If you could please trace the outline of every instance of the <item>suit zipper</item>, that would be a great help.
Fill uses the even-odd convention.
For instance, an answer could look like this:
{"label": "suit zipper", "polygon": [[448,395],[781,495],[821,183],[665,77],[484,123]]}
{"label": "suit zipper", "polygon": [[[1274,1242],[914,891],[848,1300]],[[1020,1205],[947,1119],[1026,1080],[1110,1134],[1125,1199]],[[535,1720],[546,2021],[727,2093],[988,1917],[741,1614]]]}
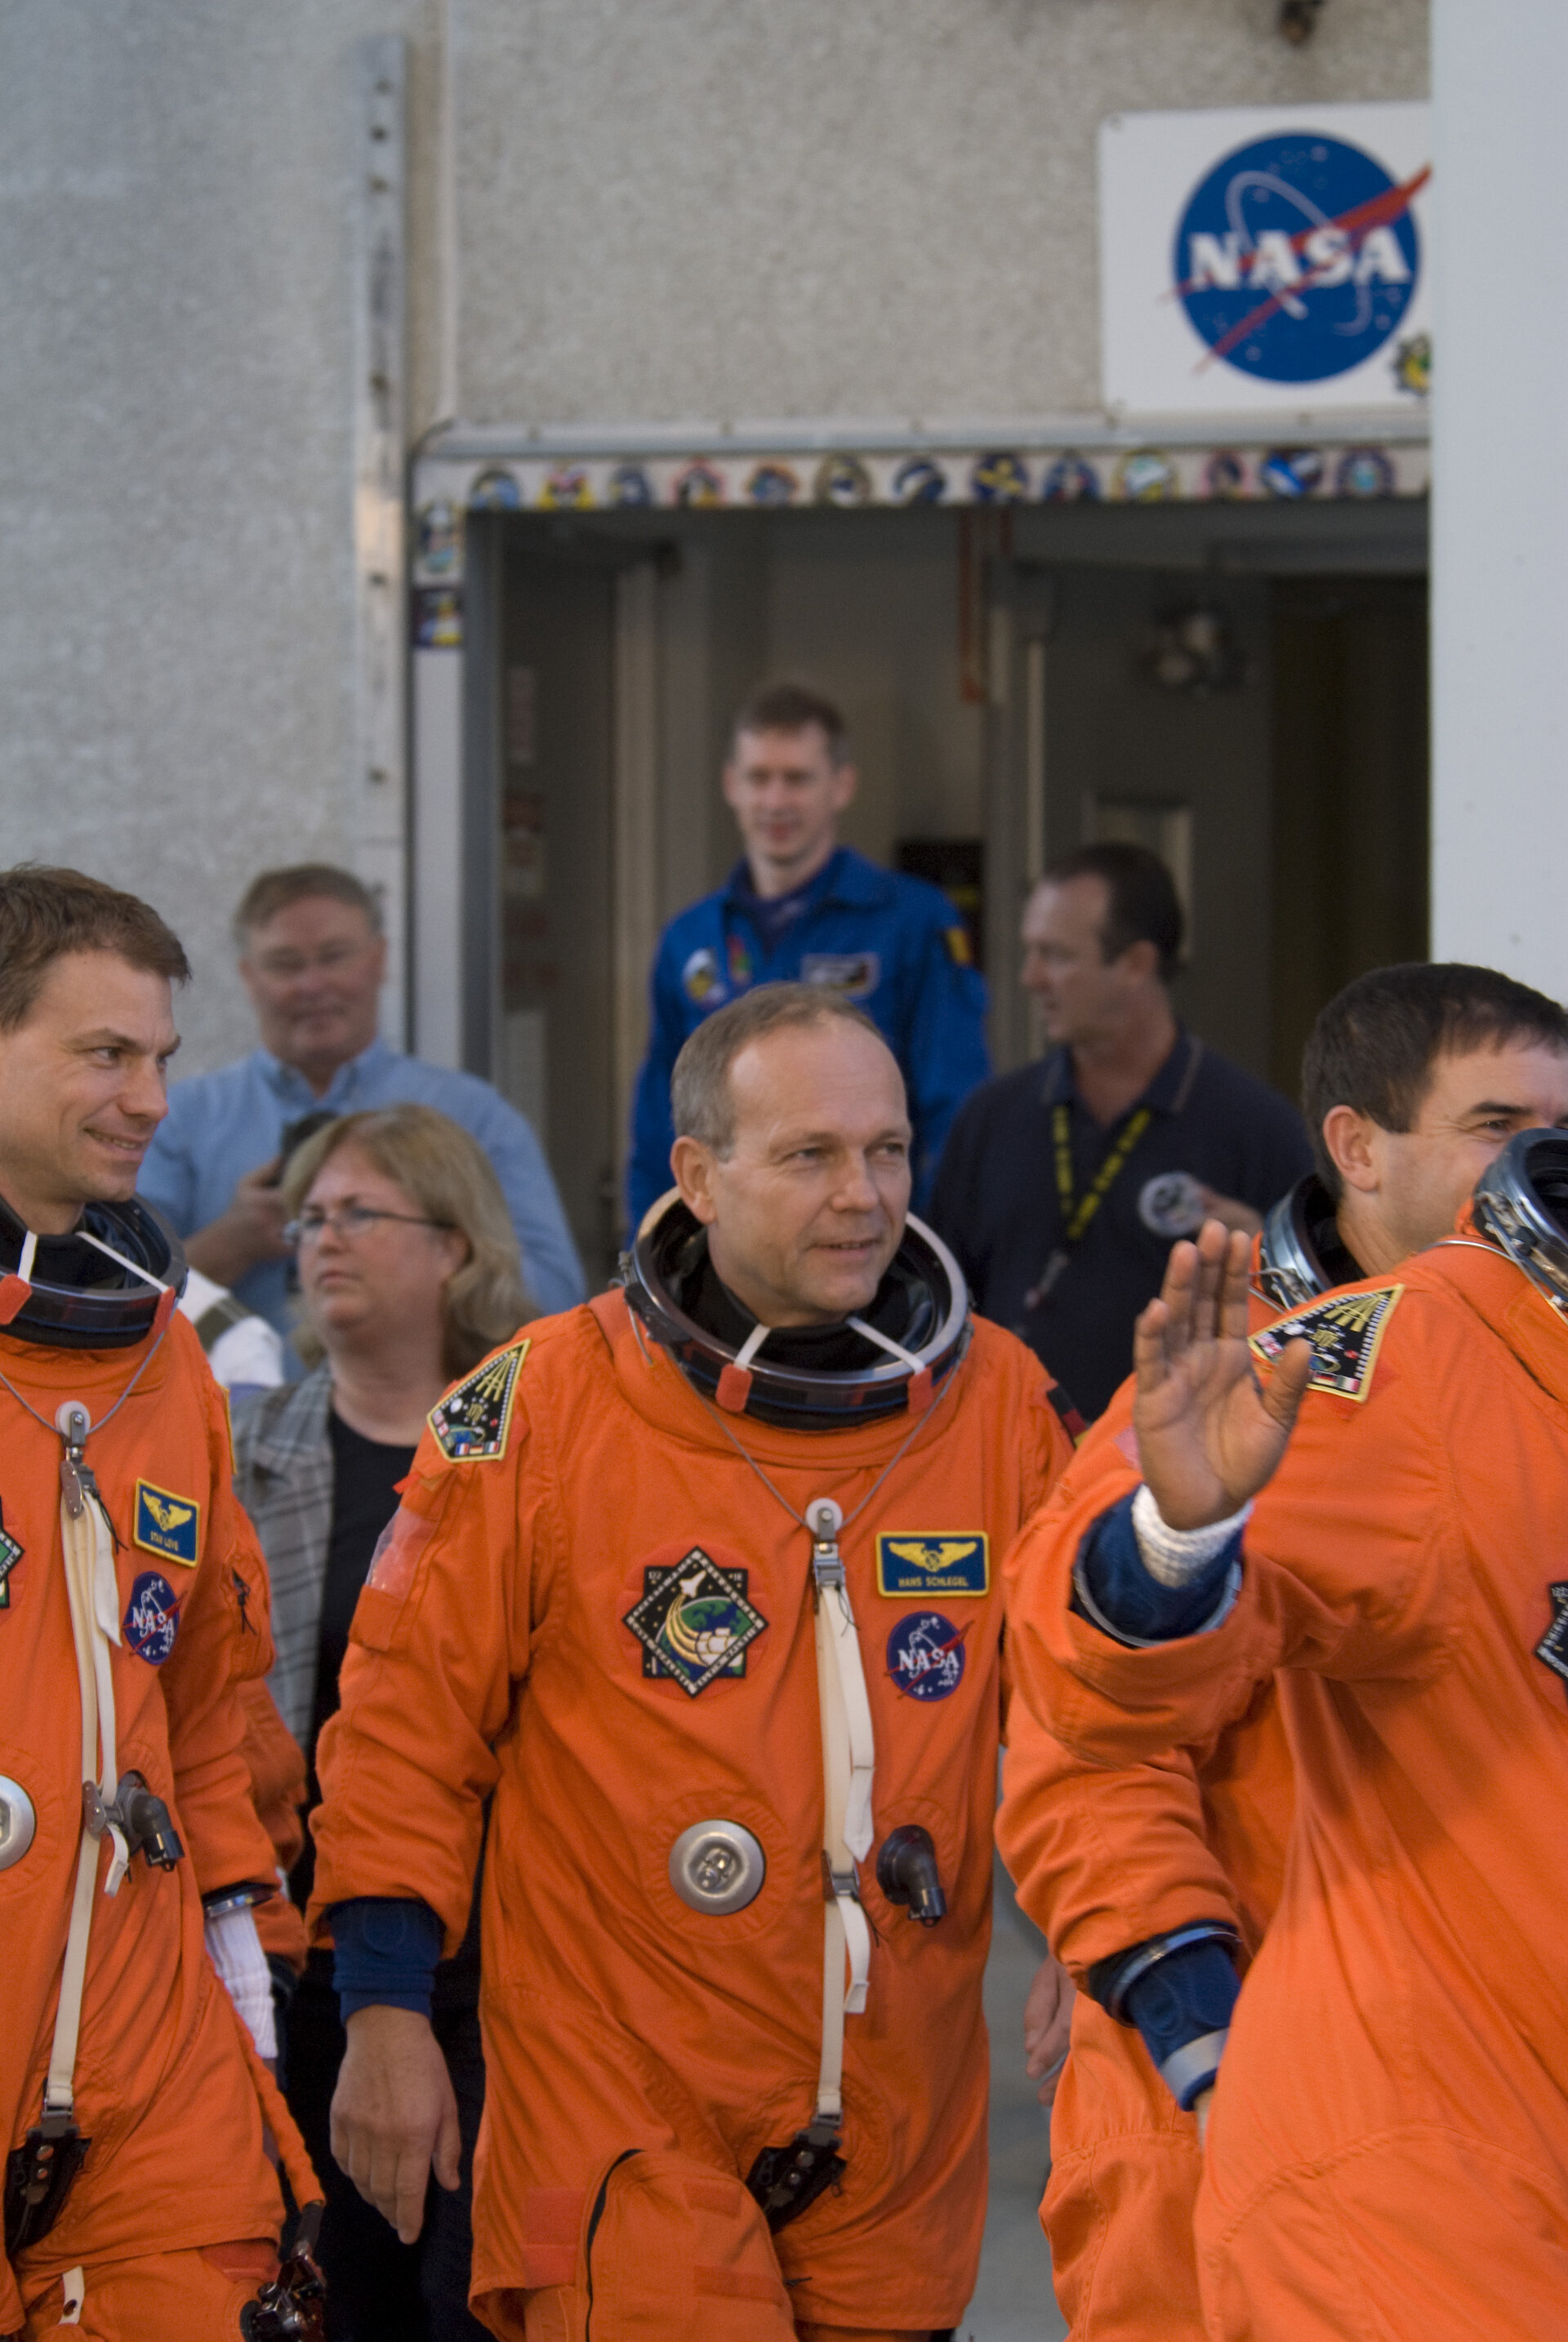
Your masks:
{"label": "suit zipper", "polygon": [[605,2208],[608,2187],[616,2167],[642,2150],[629,2149],[620,2153],[606,2171],[596,2196],[590,2216],[584,2241],[584,2255],[587,2302],[584,2327],[584,2342],[591,2342],[594,2295],[592,2254],[596,2234]]}

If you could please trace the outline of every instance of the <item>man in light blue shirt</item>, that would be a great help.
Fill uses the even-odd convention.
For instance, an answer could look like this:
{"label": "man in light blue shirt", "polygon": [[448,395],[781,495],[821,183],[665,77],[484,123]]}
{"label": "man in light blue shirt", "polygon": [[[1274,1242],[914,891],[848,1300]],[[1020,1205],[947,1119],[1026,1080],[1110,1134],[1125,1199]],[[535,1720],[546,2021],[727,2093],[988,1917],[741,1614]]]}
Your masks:
{"label": "man in light blue shirt", "polygon": [[286,1333],[288,1248],[278,1183],[280,1154],[289,1125],[313,1113],[345,1114],[408,1101],[434,1106],[469,1131],[486,1152],[505,1196],[521,1249],[525,1284],[546,1312],[571,1306],[584,1296],[584,1278],[548,1166],[530,1125],[486,1081],[393,1051],[377,1035],[377,1008],[386,952],[375,898],[351,873],[320,863],[265,873],[251,885],[235,916],[240,971],[257,1016],[262,1046],[236,1063],[175,1085],[167,1114],[145,1160],[138,1189],[181,1233],[191,1264]]}

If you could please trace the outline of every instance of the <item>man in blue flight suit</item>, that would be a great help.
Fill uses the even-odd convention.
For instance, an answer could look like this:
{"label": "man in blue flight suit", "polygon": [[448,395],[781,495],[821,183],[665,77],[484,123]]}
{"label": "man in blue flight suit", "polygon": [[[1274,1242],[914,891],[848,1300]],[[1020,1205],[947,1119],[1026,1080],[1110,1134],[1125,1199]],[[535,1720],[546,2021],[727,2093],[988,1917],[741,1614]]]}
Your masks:
{"label": "man in blue flight suit", "polygon": [[984,1035],[985,986],[973,965],[968,933],[948,898],[926,881],[884,870],[836,840],[836,824],[857,786],[843,717],[831,702],[794,685],[780,683],[754,693],[738,716],[722,786],[741,833],[744,854],[724,886],[674,919],[662,936],[652,975],[650,1042],[634,1096],[628,1196],[632,1228],[671,1184],[669,1079],[679,1048],[705,1016],[754,986],[781,979],[822,983],[853,999],[881,1028],[898,1060],[908,1091],[917,1209],[958,1104],[990,1071]]}

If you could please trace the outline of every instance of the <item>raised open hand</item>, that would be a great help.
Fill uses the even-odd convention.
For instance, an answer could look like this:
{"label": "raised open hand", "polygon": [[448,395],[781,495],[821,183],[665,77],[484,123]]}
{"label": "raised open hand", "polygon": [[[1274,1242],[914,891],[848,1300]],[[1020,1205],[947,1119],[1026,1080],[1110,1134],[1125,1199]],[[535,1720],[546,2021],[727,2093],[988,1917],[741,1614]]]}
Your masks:
{"label": "raised open hand", "polygon": [[1164,1521],[1178,1530],[1203,1526],[1237,1512],[1267,1483],[1284,1453],[1312,1366],[1311,1345],[1303,1339],[1289,1345],[1265,1386],[1256,1377],[1248,1346],[1248,1237],[1207,1220],[1195,1241],[1174,1246],[1160,1296],[1139,1316],[1134,1335],[1135,1396],[1134,1419],[1143,1475]]}

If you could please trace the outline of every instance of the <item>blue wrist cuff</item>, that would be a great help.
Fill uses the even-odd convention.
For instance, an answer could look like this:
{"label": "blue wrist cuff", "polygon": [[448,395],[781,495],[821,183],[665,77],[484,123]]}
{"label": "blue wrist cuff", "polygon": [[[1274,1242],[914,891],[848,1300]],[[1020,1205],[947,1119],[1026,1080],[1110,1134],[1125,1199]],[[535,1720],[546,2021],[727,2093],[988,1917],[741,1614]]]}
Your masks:
{"label": "blue wrist cuff", "polygon": [[1241,1531],[1194,1577],[1180,1586],[1166,1586],[1152,1576],[1144,1563],[1133,1521],[1134,1491],[1094,1522],[1080,1548],[1077,1571],[1093,1608],[1075,1598],[1074,1606],[1112,1634],[1139,1644],[1181,1639],[1217,1623],[1215,1613],[1223,1601],[1228,1580],[1242,1554]]}
{"label": "blue wrist cuff", "polygon": [[1139,1975],[1125,1991],[1124,2010],[1138,2029],[1152,2060],[1184,2109],[1215,2079],[1240,1986],[1231,1957],[1223,1943],[1212,1939],[1182,1947]]}
{"label": "blue wrist cuff", "polygon": [[428,2017],[431,2012],[434,1975],[444,1943],[443,1921],[421,1901],[365,1897],[335,1905],[328,1915],[335,1943],[335,1981],[344,2021],[366,2006],[387,2006],[407,2008]]}

